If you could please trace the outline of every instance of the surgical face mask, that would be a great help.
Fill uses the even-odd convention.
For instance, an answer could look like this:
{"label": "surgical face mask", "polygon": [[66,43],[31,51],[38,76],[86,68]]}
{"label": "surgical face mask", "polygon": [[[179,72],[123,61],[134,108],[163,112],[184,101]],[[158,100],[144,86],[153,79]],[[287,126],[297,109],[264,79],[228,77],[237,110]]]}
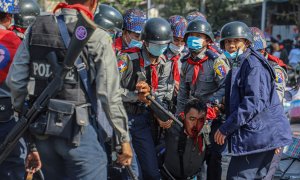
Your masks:
{"label": "surgical face mask", "polygon": [[188,48],[192,51],[196,51],[200,50],[203,46],[204,39],[199,37],[193,36],[189,36],[187,40],[187,44]]}
{"label": "surgical face mask", "polygon": [[138,41],[134,39],[131,39],[131,40],[128,46],[129,48],[136,47],[141,48],[143,44],[141,41]]}
{"label": "surgical face mask", "polygon": [[234,59],[238,56],[242,54],[243,53],[242,50],[238,49],[238,50],[232,53],[230,53],[228,52],[231,58]]}
{"label": "surgical face mask", "polygon": [[165,49],[166,50],[168,46],[168,44],[159,44],[149,43],[149,47],[148,45],[147,49],[150,53],[151,54],[156,57],[157,57],[164,53]]}
{"label": "surgical face mask", "polygon": [[180,53],[181,53],[184,48],[184,46],[176,46],[175,44],[171,43],[169,45],[169,49],[176,55]]}

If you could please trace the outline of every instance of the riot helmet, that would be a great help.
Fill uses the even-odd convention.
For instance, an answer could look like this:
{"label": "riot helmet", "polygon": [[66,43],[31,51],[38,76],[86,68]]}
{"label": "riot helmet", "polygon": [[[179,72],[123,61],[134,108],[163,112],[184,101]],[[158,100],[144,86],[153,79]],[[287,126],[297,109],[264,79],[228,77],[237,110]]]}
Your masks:
{"label": "riot helmet", "polygon": [[212,29],[209,23],[205,21],[202,21],[198,19],[192,21],[188,24],[185,34],[185,40],[189,34],[190,33],[199,33],[207,35],[210,39],[212,41],[214,40],[213,36]]}
{"label": "riot helmet", "polygon": [[19,13],[14,15],[14,20],[15,26],[23,28],[28,28],[28,26],[34,22],[36,18],[36,16],[40,15],[40,7],[38,3],[33,0],[21,0],[19,4]]}
{"label": "riot helmet", "polygon": [[98,13],[94,16],[94,20],[97,25],[106,30],[111,30],[113,29],[122,30],[123,24],[123,17],[121,13],[118,10],[111,6],[104,4],[100,4],[98,8]]}

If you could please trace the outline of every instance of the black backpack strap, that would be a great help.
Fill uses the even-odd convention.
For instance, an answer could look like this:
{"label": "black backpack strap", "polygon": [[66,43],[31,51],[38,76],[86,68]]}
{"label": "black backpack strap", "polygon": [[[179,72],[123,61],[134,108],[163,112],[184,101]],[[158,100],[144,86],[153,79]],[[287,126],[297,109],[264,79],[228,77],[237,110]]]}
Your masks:
{"label": "black backpack strap", "polygon": [[[81,80],[90,102],[92,106],[92,109],[96,115],[97,112],[97,106],[96,97],[92,90],[90,81],[88,77],[88,74],[85,63],[83,62],[81,57],[79,56],[75,62],[75,65],[76,67]],[[71,40],[67,27],[62,15],[61,15],[57,17],[58,25],[63,41],[66,47],[67,49]]]}
{"label": "black backpack strap", "polygon": [[184,134],[184,129],[183,127],[179,137],[178,146],[178,150],[180,165],[181,176],[184,177],[184,166],[183,157],[185,150],[187,137],[185,133]]}

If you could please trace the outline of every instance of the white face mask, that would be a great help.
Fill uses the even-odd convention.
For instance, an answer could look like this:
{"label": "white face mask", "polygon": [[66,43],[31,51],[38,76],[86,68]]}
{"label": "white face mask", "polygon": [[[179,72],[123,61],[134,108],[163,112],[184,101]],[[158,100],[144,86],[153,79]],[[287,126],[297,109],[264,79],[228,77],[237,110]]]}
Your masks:
{"label": "white face mask", "polygon": [[175,44],[171,43],[169,45],[169,49],[176,55],[180,53],[181,53],[184,48],[184,46],[176,46]]}

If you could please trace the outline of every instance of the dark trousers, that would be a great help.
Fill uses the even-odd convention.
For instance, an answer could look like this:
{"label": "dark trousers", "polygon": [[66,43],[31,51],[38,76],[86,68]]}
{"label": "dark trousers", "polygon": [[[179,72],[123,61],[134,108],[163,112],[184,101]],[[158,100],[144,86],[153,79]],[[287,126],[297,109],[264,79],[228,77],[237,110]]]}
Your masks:
{"label": "dark trousers", "polygon": [[130,132],[132,137],[132,142],[134,150],[137,155],[138,162],[141,168],[142,172],[143,179],[148,180],[158,180],[160,179],[160,175],[158,165],[155,148],[150,128],[150,113],[144,113],[138,115],[128,114]]}
{"label": "dark trousers", "polygon": [[[14,149],[9,155],[5,161],[1,164],[0,165],[0,179],[11,180],[23,180],[25,173],[25,163],[24,163],[27,152],[26,146],[25,142],[23,138],[21,138],[18,143]],[[15,125],[16,123],[17,122],[13,119],[9,120],[11,121],[4,122],[0,122],[0,143],[2,143],[7,135]]]}
{"label": "dark trousers", "polygon": [[205,159],[207,166],[207,180],[221,180],[222,172],[222,153],[225,149],[226,147],[226,143],[223,145],[219,145],[214,142],[214,135],[215,133],[222,124],[222,122],[218,120],[213,120],[211,126],[210,141],[211,145],[206,149]]}
{"label": "dark trousers", "polygon": [[271,180],[278,166],[281,157],[281,153],[276,155],[274,154],[274,150],[248,155],[240,156],[233,156],[231,159],[228,169],[227,176],[227,180],[237,180],[248,179],[267,180]]}

